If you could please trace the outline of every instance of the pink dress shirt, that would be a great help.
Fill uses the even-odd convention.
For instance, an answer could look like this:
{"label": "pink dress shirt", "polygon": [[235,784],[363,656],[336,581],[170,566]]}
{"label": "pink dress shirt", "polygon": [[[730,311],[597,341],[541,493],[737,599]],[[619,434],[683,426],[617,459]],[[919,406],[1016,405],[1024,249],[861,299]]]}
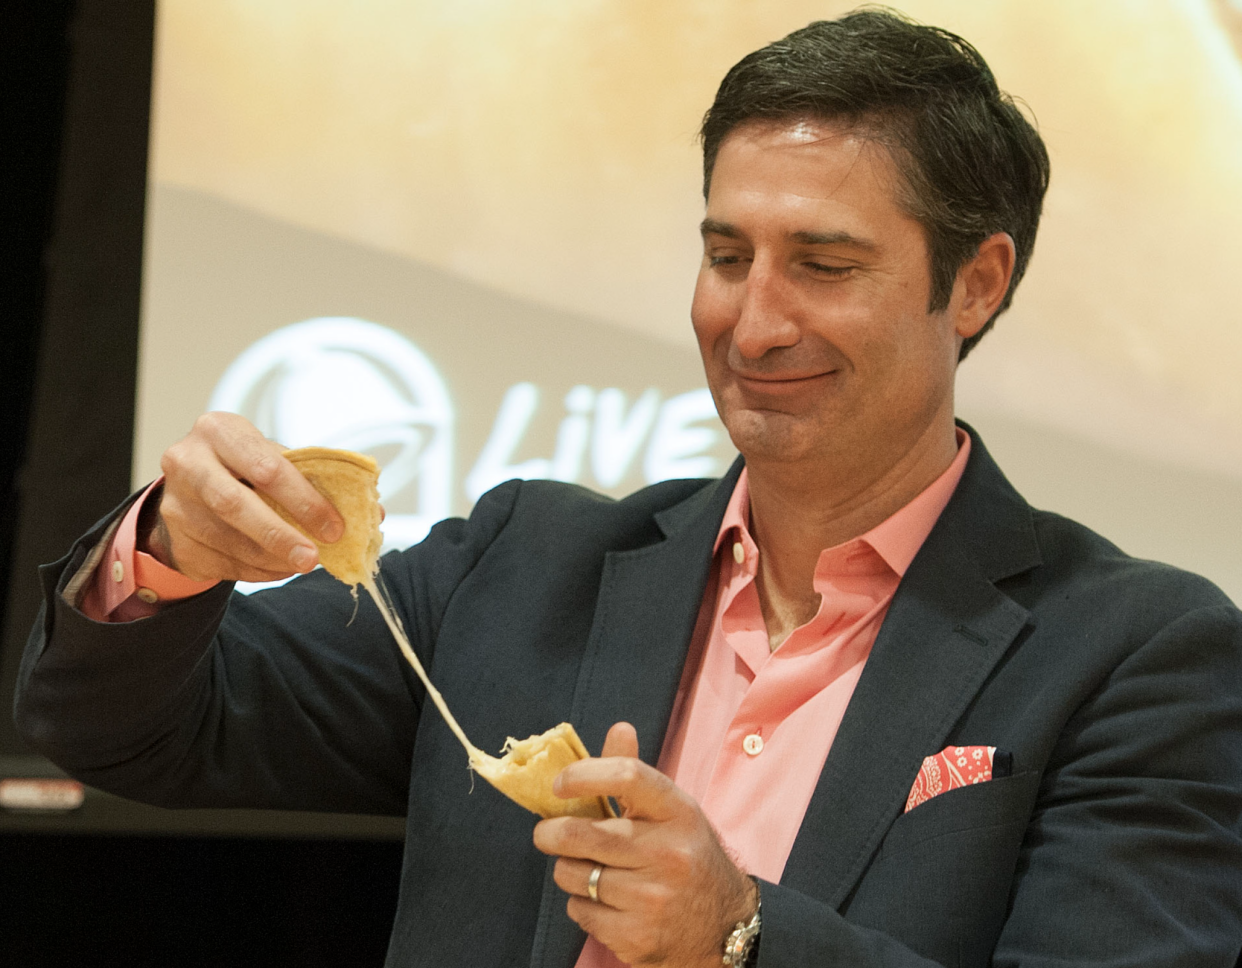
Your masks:
{"label": "pink dress shirt", "polygon": [[[816,617],[793,631],[775,652],[771,650],[755,584],[759,551],[749,532],[748,478],[744,469],[729,503],[715,542],[715,595],[706,595],[701,609],[710,611],[710,624],[702,613],[697,627],[708,631],[692,644],[657,767],[697,800],[728,850],[748,873],[778,883],[841,721],[898,584],[948,502],[963,473],[970,449],[969,436],[958,430],[958,453],[948,469],[906,506],[863,535],[821,552],[813,580],[822,600]],[[593,937],[588,939],[575,968],[616,968],[623,964]],[[607,873],[600,884],[601,898],[607,902]]]}
{"label": "pink dress shirt", "polygon": [[[697,800],[727,848],[747,872],[772,882],[779,881],[835,735],[899,582],[954,492],[970,454],[969,436],[957,430],[958,453],[949,467],[917,497],[867,533],[820,553],[813,582],[822,599],[816,617],[794,630],[776,651],[771,650],[755,584],[759,550],[749,532],[748,476],[744,469],[729,502],[714,545],[713,577],[702,603],[697,635],[690,648],[657,767]],[[125,516],[82,602],[81,611],[96,620],[127,621],[154,613],[158,603],[205,591],[213,582],[193,582],[135,549],[136,521],[150,488]],[[618,968],[623,964],[603,945],[589,937],[575,968]],[[606,874],[600,888],[606,903]]]}
{"label": "pink dress shirt", "polygon": [[162,477],[151,484],[129,509],[116,530],[92,580],[87,582],[82,600],[76,604],[82,613],[95,621],[126,622],[148,617],[158,611],[158,604],[192,596],[216,585],[215,581],[195,581],[164,565],[152,556],[137,550],[137,522],[144,504],[153,491],[163,483]]}

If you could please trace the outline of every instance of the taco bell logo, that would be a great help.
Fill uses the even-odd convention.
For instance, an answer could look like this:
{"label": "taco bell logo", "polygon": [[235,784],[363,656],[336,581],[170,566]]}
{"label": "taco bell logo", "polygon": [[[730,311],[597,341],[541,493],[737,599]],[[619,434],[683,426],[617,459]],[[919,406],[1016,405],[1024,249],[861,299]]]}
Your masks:
{"label": "taco bell logo", "polygon": [[435,366],[417,346],[391,329],[353,317],[315,318],[278,329],[247,348],[224,373],[211,398],[210,409],[235,412],[249,419],[262,433],[289,448],[319,445],[370,453],[380,464],[379,492],[388,512],[383,527],[386,546],[402,548],[421,540],[433,524],[451,514],[453,466],[454,410],[445,384]]}
{"label": "taco bell logo", "polygon": [[[379,492],[387,513],[383,527],[386,550],[403,549],[422,540],[433,525],[454,512],[455,411],[438,368],[414,343],[392,329],[353,317],[315,318],[280,328],[252,344],[227,368],[210,399],[210,408],[242,414],[267,436],[290,448],[319,445],[370,453],[380,465]],[[576,385],[548,407],[537,384],[524,381],[510,386],[503,396],[490,431],[460,484],[471,504],[489,489],[511,478],[546,478],[616,491],[634,483],[653,483],[671,478],[715,476],[723,469],[715,449],[722,434],[709,391],[705,387],[667,397],[654,386],[632,398],[620,388]],[[528,433],[538,418],[556,427],[551,453],[539,454]]]}

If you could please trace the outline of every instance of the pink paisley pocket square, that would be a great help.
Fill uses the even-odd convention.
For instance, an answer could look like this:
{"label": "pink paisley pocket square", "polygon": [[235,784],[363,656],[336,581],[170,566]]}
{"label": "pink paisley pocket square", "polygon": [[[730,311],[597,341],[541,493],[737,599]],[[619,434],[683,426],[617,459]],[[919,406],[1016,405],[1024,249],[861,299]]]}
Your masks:
{"label": "pink paisley pocket square", "polygon": [[1012,765],[1012,755],[991,746],[949,746],[939,753],[925,758],[908,796],[905,808],[906,812],[947,791],[1009,775]]}

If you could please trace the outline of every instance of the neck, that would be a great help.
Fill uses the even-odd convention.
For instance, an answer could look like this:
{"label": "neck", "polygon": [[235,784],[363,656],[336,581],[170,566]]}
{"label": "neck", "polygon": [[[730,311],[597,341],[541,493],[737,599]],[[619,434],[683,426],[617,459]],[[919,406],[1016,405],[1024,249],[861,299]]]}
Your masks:
{"label": "neck", "polygon": [[819,455],[817,459],[795,463],[758,460],[747,464],[750,499],[750,530],[760,550],[758,589],[773,648],[793,629],[815,615],[820,600],[812,584],[820,552],[865,533],[908,504],[950,466],[958,450],[951,414],[928,428],[911,444],[885,454],[868,447],[866,453]]}

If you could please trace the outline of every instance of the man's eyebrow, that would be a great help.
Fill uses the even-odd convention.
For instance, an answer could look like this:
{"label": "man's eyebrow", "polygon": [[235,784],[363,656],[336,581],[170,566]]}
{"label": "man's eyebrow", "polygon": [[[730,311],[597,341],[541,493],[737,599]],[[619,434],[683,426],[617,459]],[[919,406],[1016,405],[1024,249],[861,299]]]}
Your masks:
{"label": "man's eyebrow", "polygon": [[735,226],[709,218],[704,218],[700,225],[700,231],[702,235],[713,234],[722,236],[728,238],[738,238],[742,235]]}
{"label": "man's eyebrow", "polygon": [[[801,231],[792,233],[789,237],[792,241],[804,245],[846,245],[869,251],[876,251],[879,247],[876,243],[856,236],[844,231],[821,233]],[[742,238],[742,233],[735,225],[709,218],[704,218],[700,225],[701,234],[706,235],[711,234],[729,238]]]}
{"label": "man's eyebrow", "polygon": [[840,231],[830,233],[796,232],[791,234],[790,239],[803,245],[845,245],[869,251],[876,251],[879,247],[875,242],[855,236],[848,232]]}

